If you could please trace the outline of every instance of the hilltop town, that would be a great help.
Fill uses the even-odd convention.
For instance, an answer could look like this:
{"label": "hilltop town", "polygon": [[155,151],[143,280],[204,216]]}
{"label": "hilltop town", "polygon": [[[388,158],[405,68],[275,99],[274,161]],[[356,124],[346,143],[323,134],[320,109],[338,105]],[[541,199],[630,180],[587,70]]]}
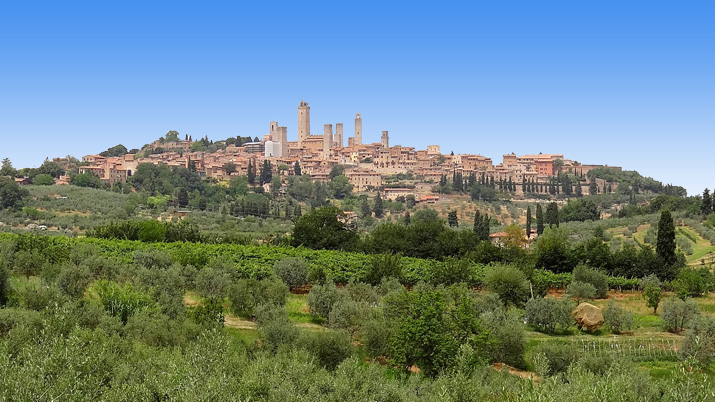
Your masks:
{"label": "hilltop town", "polygon": [[[388,131],[382,131],[380,142],[368,143],[363,142],[362,117],[359,113],[355,114],[353,135],[345,141],[343,123],[325,124],[323,134],[317,135],[310,133],[310,106],[302,99],[297,109],[297,141],[288,141],[288,129],[275,121],[269,122],[268,133],[251,141],[245,142],[233,138],[211,144],[213,151],[202,145],[208,143],[208,139],[194,140],[187,136],[181,141],[175,131],[147,145],[138,152],[114,156],[88,155],[83,157],[79,172],[94,174],[107,184],[125,183],[141,163],[160,164],[193,168],[203,177],[223,181],[234,175],[246,175],[250,165],[261,166],[267,159],[274,173],[282,177],[297,174],[308,174],[313,180],[328,181],[332,167],[339,164],[345,167],[344,174],[356,192],[383,189],[386,197],[393,198],[410,194],[428,197],[434,186],[446,177],[453,181],[457,177],[508,189],[516,199],[531,194],[554,194],[554,190],[571,194],[588,195],[595,190],[600,193],[613,192],[615,187],[599,178],[592,184],[586,173],[605,165],[584,164],[565,158],[563,154],[503,155],[502,162],[497,164],[489,157],[476,154],[442,154],[439,145],[430,145],[422,151],[409,146],[391,145]],[[418,183],[414,188],[397,188],[385,185],[384,177],[399,174],[412,174]],[[563,173],[578,178],[565,186],[562,182],[555,183],[555,177]],[[58,184],[67,183],[68,177],[59,177]],[[56,162],[63,162],[63,158],[56,158]]]}

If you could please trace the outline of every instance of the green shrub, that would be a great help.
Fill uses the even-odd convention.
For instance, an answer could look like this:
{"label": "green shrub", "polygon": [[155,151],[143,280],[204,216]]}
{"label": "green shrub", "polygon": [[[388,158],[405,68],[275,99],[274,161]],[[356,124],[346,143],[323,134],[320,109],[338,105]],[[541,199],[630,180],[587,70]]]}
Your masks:
{"label": "green shrub", "polygon": [[604,324],[615,334],[619,334],[625,330],[630,330],[633,326],[633,315],[618,305],[615,299],[611,299],[607,307],[603,310]]}
{"label": "green shrub", "polygon": [[59,290],[72,298],[80,298],[92,280],[92,276],[90,270],[85,265],[76,266],[69,264],[64,264],[61,268],[56,280],[57,285]]}
{"label": "green shrub", "polygon": [[329,370],[335,370],[337,366],[351,355],[352,351],[352,343],[350,335],[343,331],[304,331],[300,336],[297,343],[303,348],[316,357],[321,366]]}
{"label": "green shrub", "polygon": [[399,280],[403,279],[403,261],[400,255],[393,254],[380,254],[373,256],[366,275],[365,281],[371,285],[376,286],[380,284],[384,278],[395,278]]}
{"label": "green shrub", "polygon": [[359,331],[362,325],[367,318],[370,312],[370,307],[366,302],[353,300],[344,298],[335,302],[330,311],[328,318],[329,326],[334,329],[338,329],[346,331],[352,336]]}
{"label": "green shrub", "polygon": [[261,280],[253,279],[240,279],[230,288],[228,297],[230,302],[232,311],[237,315],[246,318],[253,318],[256,314],[257,307],[263,305],[272,305],[281,307],[285,305],[288,294],[288,289],[286,285],[277,279],[265,279]]}
{"label": "green shrub", "polygon": [[525,311],[528,324],[533,326],[542,331],[553,334],[558,331],[563,331],[574,325],[574,320],[571,315],[571,303],[566,299],[559,300],[551,298],[533,298],[528,300],[525,307]]}
{"label": "green shrub", "polygon": [[579,351],[570,343],[565,343],[545,341],[539,344],[534,350],[534,354],[542,354],[546,359],[549,375],[555,375],[561,373],[565,373],[570,366],[579,360],[580,356]]}
{"label": "green shrub", "polygon": [[707,284],[706,279],[710,274],[708,269],[699,270],[688,268],[684,268],[678,273],[677,277],[671,284],[674,290],[681,299],[685,299],[689,297],[700,297],[704,295],[707,290]]}
{"label": "green shrub", "polygon": [[693,359],[700,367],[704,368],[708,367],[715,357],[715,319],[711,317],[699,317],[698,319],[694,319],[692,323],[692,328],[687,331],[679,353],[682,359]]}
{"label": "green shrub", "polygon": [[662,298],[663,291],[661,282],[657,276],[652,274],[642,279],[641,283],[641,287],[643,290],[643,297],[646,301],[646,306],[653,309],[653,314],[656,315],[658,307]]}
{"label": "green shrub", "polygon": [[273,267],[275,275],[287,285],[291,289],[303,286],[307,283],[307,278],[308,272],[306,263],[302,260],[297,258],[286,258],[275,263]]}
{"label": "green shrub", "polygon": [[691,299],[684,300],[677,298],[670,298],[663,303],[661,318],[663,321],[667,331],[675,333],[680,332],[684,329],[690,327],[694,321],[696,319],[700,316],[700,312],[696,303]]}
{"label": "green shrub", "polygon": [[346,292],[339,289],[332,283],[326,283],[322,285],[314,285],[309,293],[307,301],[310,314],[316,319],[328,320],[329,314],[336,302],[347,297]]}
{"label": "green shrub", "polygon": [[591,300],[595,298],[596,292],[596,288],[592,284],[584,282],[577,281],[573,280],[567,287],[566,292],[569,296],[576,299],[578,305],[582,301]]}
{"label": "green shrub", "polygon": [[291,345],[295,343],[299,335],[299,331],[290,320],[284,307],[273,304],[262,304],[256,310],[256,318],[259,328],[259,334],[262,341],[261,345],[266,347],[275,352],[283,345]]}
{"label": "green shrub", "polygon": [[129,337],[140,341],[148,345],[157,347],[180,346],[186,345],[190,341],[196,338],[200,332],[200,326],[189,320],[175,320],[165,315],[141,312],[129,318],[124,329],[125,335]]}
{"label": "green shrub", "polygon": [[573,272],[573,281],[588,283],[594,286],[596,291],[595,296],[597,298],[605,298],[609,287],[608,282],[608,277],[602,272],[580,265],[575,268]]}
{"label": "green shrub", "polygon": [[373,358],[380,356],[388,356],[390,352],[390,342],[392,334],[392,326],[385,318],[381,309],[372,310],[368,319],[363,324],[361,330],[362,340],[368,355]]}
{"label": "green shrub", "polygon": [[495,341],[491,348],[489,353],[491,361],[505,363],[512,366],[521,368],[525,367],[524,355],[526,344],[526,336],[523,323],[519,313],[515,310],[508,311],[502,307],[495,310],[481,315],[480,319]]}
{"label": "green shrub", "polygon": [[351,299],[357,301],[366,303],[370,305],[376,305],[379,300],[379,296],[375,289],[370,285],[366,283],[351,281],[343,288]]}
{"label": "green shrub", "polygon": [[150,269],[167,269],[173,264],[173,260],[170,254],[164,251],[148,250],[138,250],[134,252],[133,258],[133,262],[138,265]]}
{"label": "green shrub", "polygon": [[6,305],[8,301],[10,292],[9,279],[9,274],[8,270],[6,266],[0,265],[0,308]]}
{"label": "green shrub", "polygon": [[513,305],[519,307],[523,306],[530,293],[530,289],[529,284],[523,272],[513,266],[507,265],[503,266],[499,265],[489,269],[484,280],[485,287],[499,296],[499,298],[504,305]]}
{"label": "green shrub", "polygon": [[472,283],[471,279],[472,275],[471,262],[466,259],[458,259],[453,257],[449,257],[443,262],[436,262],[431,265],[427,273],[427,281],[434,285],[449,285],[461,283]]}

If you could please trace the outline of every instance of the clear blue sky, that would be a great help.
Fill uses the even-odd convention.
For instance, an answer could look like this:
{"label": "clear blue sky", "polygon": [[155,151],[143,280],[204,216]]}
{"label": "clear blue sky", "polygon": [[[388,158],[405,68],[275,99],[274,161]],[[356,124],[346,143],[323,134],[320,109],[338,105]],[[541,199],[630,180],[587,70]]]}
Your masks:
{"label": "clear blue sky", "polygon": [[693,194],[713,185],[715,126],[715,1],[583,1],[365,2],[135,2],[131,1],[45,2],[7,0],[0,3],[0,157],[10,157],[16,167],[37,166],[47,157],[95,153],[122,142],[128,148],[140,147],[170,130],[218,139],[239,135],[259,136],[267,133],[269,120],[288,126],[289,139],[296,139],[296,109],[301,98],[310,103],[312,132],[322,134],[322,124],[344,122],[346,137],[352,134],[354,113],[362,113],[364,141],[379,141],[380,130],[389,130],[391,143],[422,148],[430,144],[441,144],[443,152],[480,153],[500,162],[502,153],[561,153],[580,162],[616,165],[686,187]]}

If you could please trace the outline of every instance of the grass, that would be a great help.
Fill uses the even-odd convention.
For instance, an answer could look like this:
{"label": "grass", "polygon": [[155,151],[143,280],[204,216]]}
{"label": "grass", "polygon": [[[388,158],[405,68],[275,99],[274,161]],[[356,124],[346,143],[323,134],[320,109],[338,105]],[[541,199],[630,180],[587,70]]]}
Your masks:
{"label": "grass", "polygon": [[289,294],[286,304],[286,308],[289,317],[292,322],[297,323],[312,323],[314,322],[311,316],[308,312],[307,299],[307,295],[303,294]]}
{"label": "grass", "polygon": [[254,329],[238,329],[226,327],[226,332],[233,338],[242,342],[247,346],[255,344],[259,338],[259,334],[258,330]]}

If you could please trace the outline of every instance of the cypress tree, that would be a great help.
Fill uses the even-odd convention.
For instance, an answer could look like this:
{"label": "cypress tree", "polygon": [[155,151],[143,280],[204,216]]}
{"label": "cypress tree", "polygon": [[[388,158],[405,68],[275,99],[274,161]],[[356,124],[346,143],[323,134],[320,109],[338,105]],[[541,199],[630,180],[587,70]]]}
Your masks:
{"label": "cypress tree", "polygon": [[711,197],[709,189],[705,189],[703,193],[701,208],[701,211],[703,215],[707,217],[708,215],[712,213],[713,209],[713,204],[712,197]]}
{"label": "cypress tree", "polygon": [[473,230],[475,234],[480,235],[481,233],[481,223],[482,221],[480,213],[478,209],[475,213],[473,225]]}
{"label": "cypress tree", "polygon": [[256,168],[253,160],[249,160],[249,163],[247,167],[247,176],[249,184],[253,185],[255,184],[256,174]]}
{"label": "cypress tree", "polygon": [[537,204],[536,211],[536,215],[537,235],[540,236],[544,231],[544,217],[543,210],[540,204]]}
{"label": "cypress tree", "polygon": [[0,265],[0,307],[5,306],[8,300],[9,286],[9,273],[6,267]]}
{"label": "cypress tree", "polygon": [[367,199],[363,199],[361,205],[361,217],[366,218],[364,217],[370,216],[372,212],[369,205],[367,201]]}
{"label": "cypress tree", "polygon": [[487,215],[485,214],[482,219],[481,227],[481,231],[480,238],[483,240],[489,240],[490,228],[490,224],[491,218]]}
{"label": "cypress tree", "polygon": [[181,188],[178,192],[177,197],[177,205],[182,208],[187,206],[189,202],[189,196],[187,191],[185,188]]}
{"label": "cypress tree", "polygon": [[301,176],[302,173],[300,163],[299,165],[299,161],[296,161],[294,164],[294,174],[297,176]]}
{"label": "cypress tree", "polygon": [[379,192],[378,192],[375,198],[375,204],[373,210],[374,213],[377,218],[381,218],[383,214],[384,210],[383,209],[383,202]]}
{"label": "cypress tree", "polygon": [[411,219],[409,211],[406,211],[405,214],[404,218],[404,222],[406,226],[409,226],[411,222]]}
{"label": "cypress tree", "polygon": [[531,207],[529,206],[527,207],[526,218],[526,233],[527,239],[529,239],[531,235],[531,224],[532,218]]}
{"label": "cypress tree", "polygon": [[458,220],[457,211],[455,210],[448,212],[448,223],[450,227],[458,227]]}
{"label": "cypress tree", "polygon": [[594,195],[598,194],[598,188],[595,179],[593,180],[592,180],[589,187],[590,189],[590,195]]}
{"label": "cypress tree", "polygon": [[559,226],[558,206],[554,201],[547,206],[546,215],[546,222],[551,228]]}
{"label": "cypress tree", "polygon": [[660,220],[658,226],[656,251],[666,265],[670,266],[674,265],[676,258],[675,228],[673,218],[669,210],[662,210]]}

